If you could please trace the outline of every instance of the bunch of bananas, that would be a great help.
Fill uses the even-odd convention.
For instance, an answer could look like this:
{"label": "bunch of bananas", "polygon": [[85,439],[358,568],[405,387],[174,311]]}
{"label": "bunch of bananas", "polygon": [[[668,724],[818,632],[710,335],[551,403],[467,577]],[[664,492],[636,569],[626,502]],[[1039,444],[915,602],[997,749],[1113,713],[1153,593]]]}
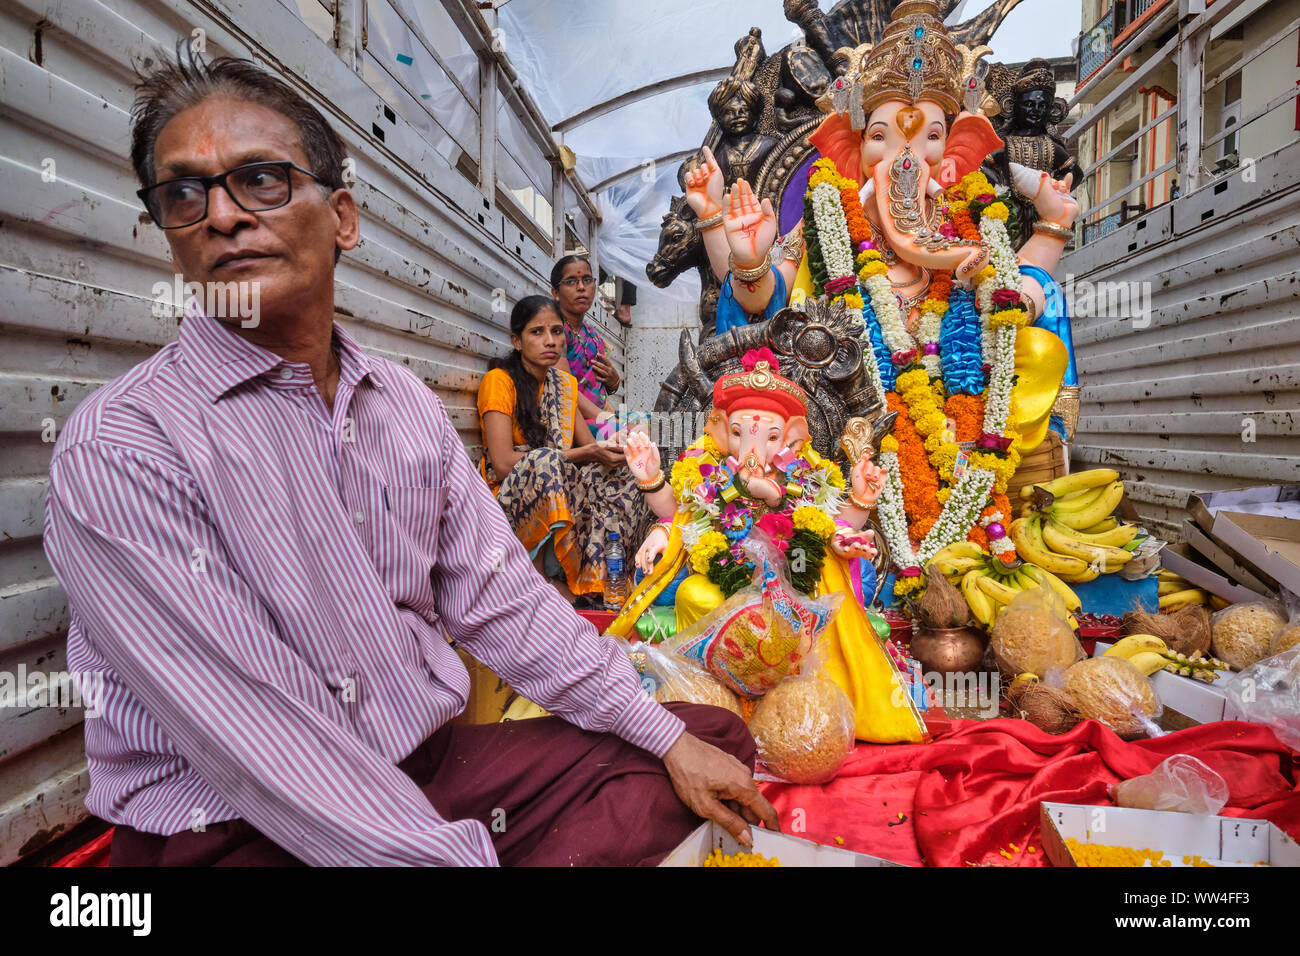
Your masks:
{"label": "bunch of bananas", "polygon": [[936,554],[930,564],[960,589],[975,618],[986,627],[990,627],[1002,609],[1006,607],[1019,591],[1042,587],[1055,591],[1066,605],[1070,627],[1077,629],[1078,623],[1073,613],[1081,608],[1081,601],[1061,578],[1039,565],[1024,562],[1015,568],[1008,568],[974,542],[962,541],[947,546]]}
{"label": "bunch of bananas", "polygon": [[1133,634],[1125,637],[1106,651],[1103,656],[1127,659],[1147,676],[1163,670],[1209,682],[1216,681],[1219,671],[1228,669],[1228,664],[1216,658],[1200,656],[1190,657],[1180,652],[1173,652],[1159,636],[1148,634]]}
{"label": "bunch of bananas", "polygon": [[1122,498],[1124,486],[1113,469],[1091,469],[1021,489],[1021,497],[1026,499],[1019,518],[1011,523],[1009,533],[1021,558],[1051,572],[1064,581],[1078,583],[1090,581],[1102,574],[1116,572],[1130,561],[1139,531],[1137,526],[1120,521],[1111,514]]}
{"label": "bunch of bananas", "polygon": [[1162,568],[1158,573],[1159,608],[1162,613],[1175,611],[1186,605],[1212,603],[1214,597],[1172,571]]}

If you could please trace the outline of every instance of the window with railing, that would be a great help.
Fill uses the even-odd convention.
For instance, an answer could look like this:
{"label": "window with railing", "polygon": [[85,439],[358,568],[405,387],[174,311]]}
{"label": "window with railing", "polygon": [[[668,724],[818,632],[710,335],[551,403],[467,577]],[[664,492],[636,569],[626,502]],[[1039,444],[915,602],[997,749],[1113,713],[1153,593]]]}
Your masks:
{"label": "window with railing", "polygon": [[[1273,0],[1236,23],[1229,18],[1232,8],[1212,6],[1169,36],[1159,50],[1130,62],[1118,84],[1107,84],[1097,98],[1103,109],[1088,111],[1069,133],[1080,138],[1080,157],[1086,179],[1079,196],[1082,207],[1078,223],[1084,244],[1100,239],[1134,218],[1222,176],[1244,168],[1300,140],[1300,72],[1295,53],[1300,25],[1300,10],[1284,0]],[[1136,19],[1168,0],[1130,3],[1126,15]],[[1093,68],[1096,83],[1118,70],[1118,62],[1105,62]],[[1190,84],[1193,101],[1179,104],[1172,92]],[[1216,21],[1226,23],[1215,36]],[[1106,11],[1113,16],[1120,4]],[[1080,47],[1081,62],[1088,49]]]}
{"label": "window with railing", "polygon": [[1083,34],[1080,43],[1078,59],[1078,75],[1080,83],[1100,68],[1110,56],[1114,31],[1114,6],[1107,9],[1101,19]]}

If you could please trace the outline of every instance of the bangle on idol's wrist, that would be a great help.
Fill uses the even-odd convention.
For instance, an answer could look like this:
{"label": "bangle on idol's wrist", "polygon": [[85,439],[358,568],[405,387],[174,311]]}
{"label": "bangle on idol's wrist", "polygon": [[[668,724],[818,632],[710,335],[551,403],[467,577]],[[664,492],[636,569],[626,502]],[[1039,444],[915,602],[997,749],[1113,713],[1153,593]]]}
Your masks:
{"label": "bangle on idol's wrist", "polygon": [[865,503],[859,500],[855,492],[854,493],[851,489],[848,496],[852,505],[865,512],[869,512],[874,507],[874,503],[870,504]]}
{"label": "bangle on idol's wrist", "polygon": [[1066,242],[1073,238],[1073,229],[1048,220],[1039,220],[1034,223],[1032,228],[1034,233],[1057,239]]}
{"label": "bangle on idol's wrist", "polygon": [[770,254],[758,266],[747,269],[741,267],[736,264],[733,254],[729,254],[728,267],[733,277],[743,282],[755,282],[767,275],[771,268]]}
{"label": "bangle on idol's wrist", "polygon": [[720,208],[719,211],[712,215],[697,221],[697,231],[703,232],[716,227],[724,222],[724,213]]}
{"label": "bangle on idol's wrist", "polygon": [[1025,311],[1027,316],[1027,325],[1032,325],[1036,319],[1038,314],[1038,309],[1032,298],[1026,292],[1022,291],[1020,295],[1021,304]]}
{"label": "bangle on idol's wrist", "polygon": [[656,491],[663,487],[666,483],[666,479],[664,474],[661,469],[657,478],[645,483],[638,480],[637,485],[640,490],[648,493]]}

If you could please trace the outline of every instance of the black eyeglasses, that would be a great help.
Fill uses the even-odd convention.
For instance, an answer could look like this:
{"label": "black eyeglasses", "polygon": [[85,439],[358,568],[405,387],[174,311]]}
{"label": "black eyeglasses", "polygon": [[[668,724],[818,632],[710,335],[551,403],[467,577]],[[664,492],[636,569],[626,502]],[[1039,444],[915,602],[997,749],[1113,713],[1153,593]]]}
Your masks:
{"label": "black eyeglasses", "polygon": [[207,216],[209,191],[214,186],[221,186],[241,209],[250,212],[261,212],[285,206],[292,198],[291,170],[297,170],[323,185],[329,185],[317,175],[289,161],[248,163],[214,176],[188,176],[171,179],[137,191],[152,219],[162,229],[182,228],[202,221]]}
{"label": "black eyeglasses", "polygon": [[560,281],[560,286],[572,288],[580,285],[584,287],[594,285],[596,280],[593,276],[589,275],[578,277],[569,277]]}

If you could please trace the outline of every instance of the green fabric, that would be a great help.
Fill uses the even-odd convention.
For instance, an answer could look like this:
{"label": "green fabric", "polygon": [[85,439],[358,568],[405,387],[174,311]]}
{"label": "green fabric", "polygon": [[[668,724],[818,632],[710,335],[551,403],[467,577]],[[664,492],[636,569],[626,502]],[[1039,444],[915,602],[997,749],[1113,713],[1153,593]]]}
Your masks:
{"label": "green fabric", "polygon": [[673,606],[650,606],[637,620],[635,627],[642,640],[649,644],[656,644],[676,634],[676,613]]}
{"label": "green fabric", "polygon": [[870,608],[865,608],[865,613],[876,632],[882,640],[889,640],[891,633],[891,628],[888,622],[883,615]]}

